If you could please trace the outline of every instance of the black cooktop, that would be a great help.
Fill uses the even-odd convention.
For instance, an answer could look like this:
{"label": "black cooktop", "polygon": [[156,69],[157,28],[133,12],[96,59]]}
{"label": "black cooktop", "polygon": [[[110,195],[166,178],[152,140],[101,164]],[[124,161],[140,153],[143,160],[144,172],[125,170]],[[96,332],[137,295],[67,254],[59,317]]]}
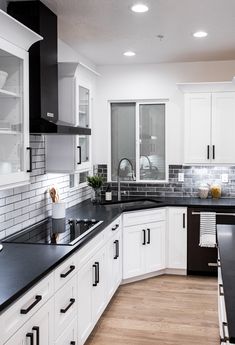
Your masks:
{"label": "black cooktop", "polygon": [[55,224],[51,218],[39,223],[35,225],[6,238],[2,242],[16,243],[33,244],[46,244],[69,245],[73,245],[97,227],[103,222],[95,219],[66,219],[64,224],[64,228],[63,232],[59,233],[54,232]]}

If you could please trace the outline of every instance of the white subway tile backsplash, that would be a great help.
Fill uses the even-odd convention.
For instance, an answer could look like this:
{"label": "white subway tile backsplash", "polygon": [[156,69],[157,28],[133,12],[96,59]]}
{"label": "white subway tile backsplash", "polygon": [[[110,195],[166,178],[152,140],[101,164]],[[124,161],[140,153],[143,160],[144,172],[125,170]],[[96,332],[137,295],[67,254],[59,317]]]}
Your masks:
{"label": "white subway tile backsplash", "polygon": [[66,202],[66,207],[70,207],[86,199],[90,198],[90,187],[85,187],[79,190],[71,191],[69,187],[69,174],[45,174],[45,144],[43,136],[30,136],[30,146],[34,149],[32,150],[33,160],[33,169],[30,180],[31,184],[6,190],[0,191],[0,239],[1,239],[20,230],[44,219],[51,215],[52,205],[48,191],[50,186],[53,185],[57,186],[60,192],[60,199]]}

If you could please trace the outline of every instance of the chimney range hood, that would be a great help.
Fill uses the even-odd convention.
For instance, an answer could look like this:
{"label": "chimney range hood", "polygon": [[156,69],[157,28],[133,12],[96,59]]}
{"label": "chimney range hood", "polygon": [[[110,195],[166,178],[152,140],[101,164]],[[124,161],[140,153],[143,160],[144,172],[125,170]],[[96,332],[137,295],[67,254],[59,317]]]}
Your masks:
{"label": "chimney range hood", "polygon": [[35,134],[42,134],[91,135],[91,129],[84,127],[74,127],[58,120],[58,74],[57,51],[57,16],[39,0],[32,1],[12,1],[8,3],[7,13],[43,37],[43,40],[34,44],[29,50],[29,98],[30,120],[30,133]]}

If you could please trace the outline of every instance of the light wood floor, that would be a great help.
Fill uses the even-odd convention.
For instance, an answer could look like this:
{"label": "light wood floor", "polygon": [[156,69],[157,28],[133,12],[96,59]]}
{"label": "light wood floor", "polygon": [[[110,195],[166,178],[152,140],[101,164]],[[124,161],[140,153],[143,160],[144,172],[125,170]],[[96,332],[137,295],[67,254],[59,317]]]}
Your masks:
{"label": "light wood floor", "polygon": [[88,339],[85,345],[194,345],[220,345],[219,339],[217,305],[217,287],[215,278],[170,276],[165,276],[157,277],[121,286],[116,293],[97,325]]}

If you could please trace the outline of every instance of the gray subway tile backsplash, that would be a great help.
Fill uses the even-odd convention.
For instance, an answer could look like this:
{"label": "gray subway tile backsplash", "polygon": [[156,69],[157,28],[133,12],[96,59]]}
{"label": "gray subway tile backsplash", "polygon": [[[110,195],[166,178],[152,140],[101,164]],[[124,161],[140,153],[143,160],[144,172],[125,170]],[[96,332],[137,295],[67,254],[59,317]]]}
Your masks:
{"label": "gray subway tile backsplash", "polygon": [[[155,197],[198,197],[198,188],[201,183],[209,183],[207,184],[218,183],[222,185],[222,197],[230,198],[235,197],[235,166],[218,167],[216,166],[195,166],[173,165],[169,165],[169,178],[168,183],[131,183],[125,182],[121,184],[122,190],[128,191],[128,195],[133,196],[141,195]],[[102,190],[105,191],[107,184],[107,165],[102,164],[98,166],[98,173],[103,176],[106,182]],[[221,174],[225,173],[228,174],[229,183],[221,183]],[[178,173],[184,173],[184,182],[178,182]],[[112,190],[117,191],[117,183],[113,182],[110,185]]]}

